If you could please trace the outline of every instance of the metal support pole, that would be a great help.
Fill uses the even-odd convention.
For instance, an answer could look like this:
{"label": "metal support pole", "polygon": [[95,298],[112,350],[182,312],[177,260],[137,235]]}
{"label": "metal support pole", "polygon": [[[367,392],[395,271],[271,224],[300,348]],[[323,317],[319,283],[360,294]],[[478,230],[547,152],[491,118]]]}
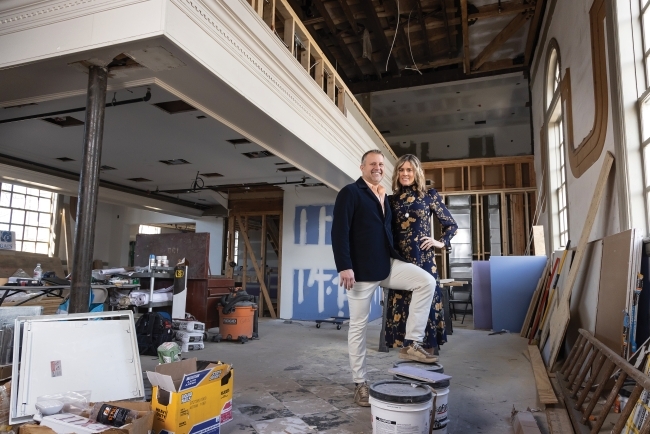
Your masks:
{"label": "metal support pole", "polygon": [[97,202],[104,120],[108,72],[106,67],[90,66],[89,75],[84,135],[83,164],[80,175],[73,261],[73,266],[70,298],[69,313],[79,313],[88,312],[94,243],[94,237],[97,206]]}

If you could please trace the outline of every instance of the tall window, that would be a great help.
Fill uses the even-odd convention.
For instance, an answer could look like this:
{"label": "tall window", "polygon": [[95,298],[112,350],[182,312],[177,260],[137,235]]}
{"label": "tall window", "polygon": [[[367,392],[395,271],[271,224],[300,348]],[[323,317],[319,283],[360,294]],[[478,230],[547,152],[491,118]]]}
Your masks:
{"label": "tall window", "polygon": [[56,201],[57,195],[48,191],[16,185],[1,183],[0,190],[0,229],[15,232],[16,246],[17,251],[45,254],[52,256],[54,252],[55,240],[55,234],[54,227],[55,223]]}
{"label": "tall window", "polygon": [[568,239],[568,213],[566,171],[566,146],[562,106],[560,95],[561,71],[559,53],[557,45],[553,42],[548,58],[547,72],[546,105],[547,109],[546,116],[546,122],[548,129],[547,139],[548,159],[549,204],[550,211],[549,215],[553,244],[553,249],[560,249],[566,246]]}
{"label": "tall window", "polygon": [[640,0],[641,8],[642,42],[644,52],[643,59],[645,70],[645,86],[646,90],[642,95],[639,101],[641,120],[641,127],[642,141],[641,145],[644,175],[644,187],[643,191],[646,207],[646,216],[650,216],[650,118],[650,0]]}
{"label": "tall window", "polygon": [[161,228],[159,227],[148,225],[139,225],[139,234],[160,234],[161,232]]}

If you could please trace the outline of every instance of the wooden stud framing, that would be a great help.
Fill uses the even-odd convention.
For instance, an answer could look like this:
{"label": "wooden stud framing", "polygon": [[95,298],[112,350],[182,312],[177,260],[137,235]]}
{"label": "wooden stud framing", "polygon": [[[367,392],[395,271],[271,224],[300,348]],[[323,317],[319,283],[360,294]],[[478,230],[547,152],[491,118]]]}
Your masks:
{"label": "wooden stud framing", "polygon": [[[294,40],[295,30],[295,22],[296,22],[294,18],[290,16],[290,17],[285,19],[284,26],[284,41],[292,55],[295,55],[294,50],[295,44]],[[264,1],[260,0],[258,1]]]}
{"label": "wooden stud framing", "polygon": [[264,7],[263,18],[264,22],[273,30],[275,29],[275,20],[276,4],[276,0],[269,0],[269,4]]}
{"label": "wooden stud framing", "polygon": [[[246,249],[250,257],[258,279],[260,286],[260,288],[267,304],[272,318],[277,318],[276,313],[271,300],[265,283],[263,274],[259,267],[256,257],[255,253],[252,248],[246,231],[245,229],[240,233],[245,243]],[[238,217],[238,220],[241,227],[241,218]]]}
{"label": "wooden stud framing", "polygon": [[[245,292],[248,278],[247,274],[248,262],[247,263],[248,257],[248,247],[245,242],[244,247],[242,266],[242,288]],[[242,216],[236,217],[238,221],[239,231],[239,241],[241,241],[243,234],[246,230],[248,217]],[[239,244],[240,249],[242,244]]]}
{"label": "wooden stud framing", "polygon": [[340,84],[337,81],[336,86],[336,91],[338,96],[337,105],[340,111],[344,114],[346,114],[345,97],[345,91],[343,87],[338,85]]}
{"label": "wooden stud framing", "polygon": [[335,78],[333,74],[329,71],[326,71],[327,81],[327,94],[329,98],[333,101],[335,101],[336,89],[335,82]]}
{"label": "wooden stud framing", "polygon": [[303,43],[305,49],[301,52],[301,64],[306,71],[308,72],[310,71],[311,47],[311,43],[307,38]]}
{"label": "wooden stud framing", "polygon": [[235,228],[235,217],[231,215],[228,219],[228,251],[226,269],[226,277],[232,280],[234,272],[234,268],[230,264],[234,262],[234,250]]}
{"label": "wooden stud framing", "polygon": [[[266,215],[262,215],[261,234],[260,258],[261,262],[261,268],[264,280],[266,278],[266,274],[267,240],[267,234]],[[259,301],[259,308],[258,315],[262,318],[264,310],[264,305],[263,303],[264,297],[261,297]]]}
{"label": "wooden stud framing", "polygon": [[316,62],[314,66],[315,70],[315,80],[321,89],[324,89],[324,78],[325,74],[324,63],[322,58],[316,58],[315,56]]}
{"label": "wooden stud framing", "polygon": [[463,64],[465,73],[468,74],[470,73],[470,60],[469,41],[468,18],[468,11],[467,0],[460,0],[461,14],[462,35],[463,45]]}
{"label": "wooden stud framing", "polygon": [[[532,7],[530,3],[522,3],[511,1],[503,1],[505,2],[494,3],[478,7],[478,12],[468,15],[469,20],[483,19],[493,17],[497,17],[529,11]],[[542,2],[538,0],[538,4]]]}
{"label": "wooden stud framing", "polygon": [[264,17],[264,8],[265,0],[254,0],[256,1],[255,5],[255,9],[258,15],[263,19]]}

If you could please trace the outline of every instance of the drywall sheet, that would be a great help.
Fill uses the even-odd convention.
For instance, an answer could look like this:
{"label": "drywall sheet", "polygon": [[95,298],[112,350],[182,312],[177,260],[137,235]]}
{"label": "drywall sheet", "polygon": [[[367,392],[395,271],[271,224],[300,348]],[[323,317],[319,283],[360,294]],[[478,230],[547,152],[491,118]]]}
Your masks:
{"label": "drywall sheet", "polygon": [[491,292],[490,269],[490,261],[472,261],[472,291],[473,311],[474,329],[492,329],[492,301]]}
{"label": "drywall sheet", "polygon": [[632,251],[633,231],[630,230],[603,238],[602,257],[595,329],[595,337],[606,345],[617,354],[622,354],[623,339],[622,335],[629,282],[631,255]]}
{"label": "drywall sheet", "polygon": [[545,267],[547,260],[546,256],[492,256],[490,260],[490,273],[492,308],[492,327],[495,331],[504,329],[516,334],[520,332],[533,294]]}

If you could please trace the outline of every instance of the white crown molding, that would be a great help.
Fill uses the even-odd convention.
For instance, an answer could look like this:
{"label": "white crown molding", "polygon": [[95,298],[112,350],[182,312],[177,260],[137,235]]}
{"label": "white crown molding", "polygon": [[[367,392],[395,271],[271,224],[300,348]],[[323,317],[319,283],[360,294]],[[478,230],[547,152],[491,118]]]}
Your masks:
{"label": "white crown molding", "polygon": [[14,1],[15,7],[0,10],[0,35],[8,34],[63,21],[78,17],[151,0],[56,0],[44,1]]}

